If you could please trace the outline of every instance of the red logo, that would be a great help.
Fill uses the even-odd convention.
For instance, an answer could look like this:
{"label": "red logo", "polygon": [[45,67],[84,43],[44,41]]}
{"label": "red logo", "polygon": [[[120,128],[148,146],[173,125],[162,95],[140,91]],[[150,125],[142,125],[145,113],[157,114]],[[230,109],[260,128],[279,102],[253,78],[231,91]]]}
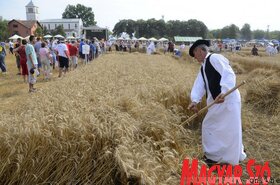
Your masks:
{"label": "red logo", "polygon": [[[191,165],[188,159],[185,159],[183,162],[181,180],[179,185],[208,185],[206,184],[213,185],[217,185],[215,184],[222,185],[242,185],[243,183],[241,180],[242,174],[242,167],[239,165],[231,166],[233,165],[221,165],[217,164],[209,168],[205,165],[201,166],[199,174],[198,173],[198,159],[193,159]],[[256,163],[254,159],[250,159],[247,164],[246,169],[249,177],[243,184],[250,185],[260,185],[258,184],[267,185],[270,181],[271,175],[271,171],[269,166],[269,162],[265,162],[263,166]]]}

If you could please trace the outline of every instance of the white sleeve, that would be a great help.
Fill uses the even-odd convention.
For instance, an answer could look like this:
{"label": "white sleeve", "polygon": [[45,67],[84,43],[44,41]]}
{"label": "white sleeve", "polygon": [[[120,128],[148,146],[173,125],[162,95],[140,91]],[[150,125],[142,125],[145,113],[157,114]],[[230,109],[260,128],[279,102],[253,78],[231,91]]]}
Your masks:
{"label": "white sleeve", "polygon": [[205,86],[201,72],[200,70],[199,72],[193,86],[191,93],[191,101],[194,102],[199,103],[204,95],[205,93]]}
{"label": "white sleeve", "polygon": [[210,58],[210,62],[212,65],[221,76],[221,82],[220,80],[221,89],[221,93],[224,94],[235,86],[236,82],[236,77],[234,72],[229,63],[228,59],[223,56],[224,55],[216,54],[212,54]]}

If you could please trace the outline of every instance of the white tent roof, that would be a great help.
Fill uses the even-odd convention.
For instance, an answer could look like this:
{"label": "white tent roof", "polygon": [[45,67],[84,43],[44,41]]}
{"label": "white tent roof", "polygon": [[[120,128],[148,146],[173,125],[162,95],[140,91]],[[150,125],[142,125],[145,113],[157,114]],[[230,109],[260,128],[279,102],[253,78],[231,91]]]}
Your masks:
{"label": "white tent roof", "polygon": [[45,35],[44,38],[52,38],[54,36],[47,34],[49,35]]}
{"label": "white tent roof", "polygon": [[157,41],[157,39],[153,37],[152,37],[147,40],[151,41]]}
{"label": "white tent roof", "polygon": [[159,41],[167,41],[169,40],[163,37],[158,40]]}
{"label": "white tent roof", "polygon": [[58,34],[58,35],[53,36],[56,38],[65,38],[63,36]]}
{"label": "white tent roof", "polygon": [[144,37],[139,38],[138,40],[142,41],[146,41],[147,39]]}
{"label": "white tent roof", "polygon": [[31,35],[27,36],[23,39],[27,39],[25,40],[29,41],[30,36]]}
{"label": "white tent roof", "polygon": [[67,39],[76,39],[76,38],[72,36],[68,36]]}
{"label": "white tent roof", "polygon": [[15,40],[19,38],[23,39],[24,38],[16,34],[14,35],[8,39],[11,40]]}

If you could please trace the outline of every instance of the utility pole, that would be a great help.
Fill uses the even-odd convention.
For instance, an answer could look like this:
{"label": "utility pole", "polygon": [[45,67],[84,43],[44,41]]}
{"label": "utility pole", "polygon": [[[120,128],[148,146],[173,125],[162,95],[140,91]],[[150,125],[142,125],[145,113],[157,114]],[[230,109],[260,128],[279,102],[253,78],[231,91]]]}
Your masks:
{"label": "utility pole", "polygon": [[267,25],[267,34],[266,38],[269,39],[269,29],[270,25]]}

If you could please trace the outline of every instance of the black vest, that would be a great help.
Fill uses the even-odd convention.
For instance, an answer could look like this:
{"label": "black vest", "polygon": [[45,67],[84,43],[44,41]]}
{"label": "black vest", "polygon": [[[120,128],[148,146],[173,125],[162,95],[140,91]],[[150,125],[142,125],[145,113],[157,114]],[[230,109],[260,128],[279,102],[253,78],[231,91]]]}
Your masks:
{"label": "black vest", "polygon": [[[208,82],[209,89],[213,99],[215,100],[215,99],[221,92],[221,88],[220,84],[221,76],[215,69],[210,62],[210,59],[211,55],[209,55],[206,60],[205,67],[205,72]],[[201,66],[201,72],[205,86],[206,94],[206,98],[207,96],[207,92],[206,83],[203,71],[203,66]]]}

